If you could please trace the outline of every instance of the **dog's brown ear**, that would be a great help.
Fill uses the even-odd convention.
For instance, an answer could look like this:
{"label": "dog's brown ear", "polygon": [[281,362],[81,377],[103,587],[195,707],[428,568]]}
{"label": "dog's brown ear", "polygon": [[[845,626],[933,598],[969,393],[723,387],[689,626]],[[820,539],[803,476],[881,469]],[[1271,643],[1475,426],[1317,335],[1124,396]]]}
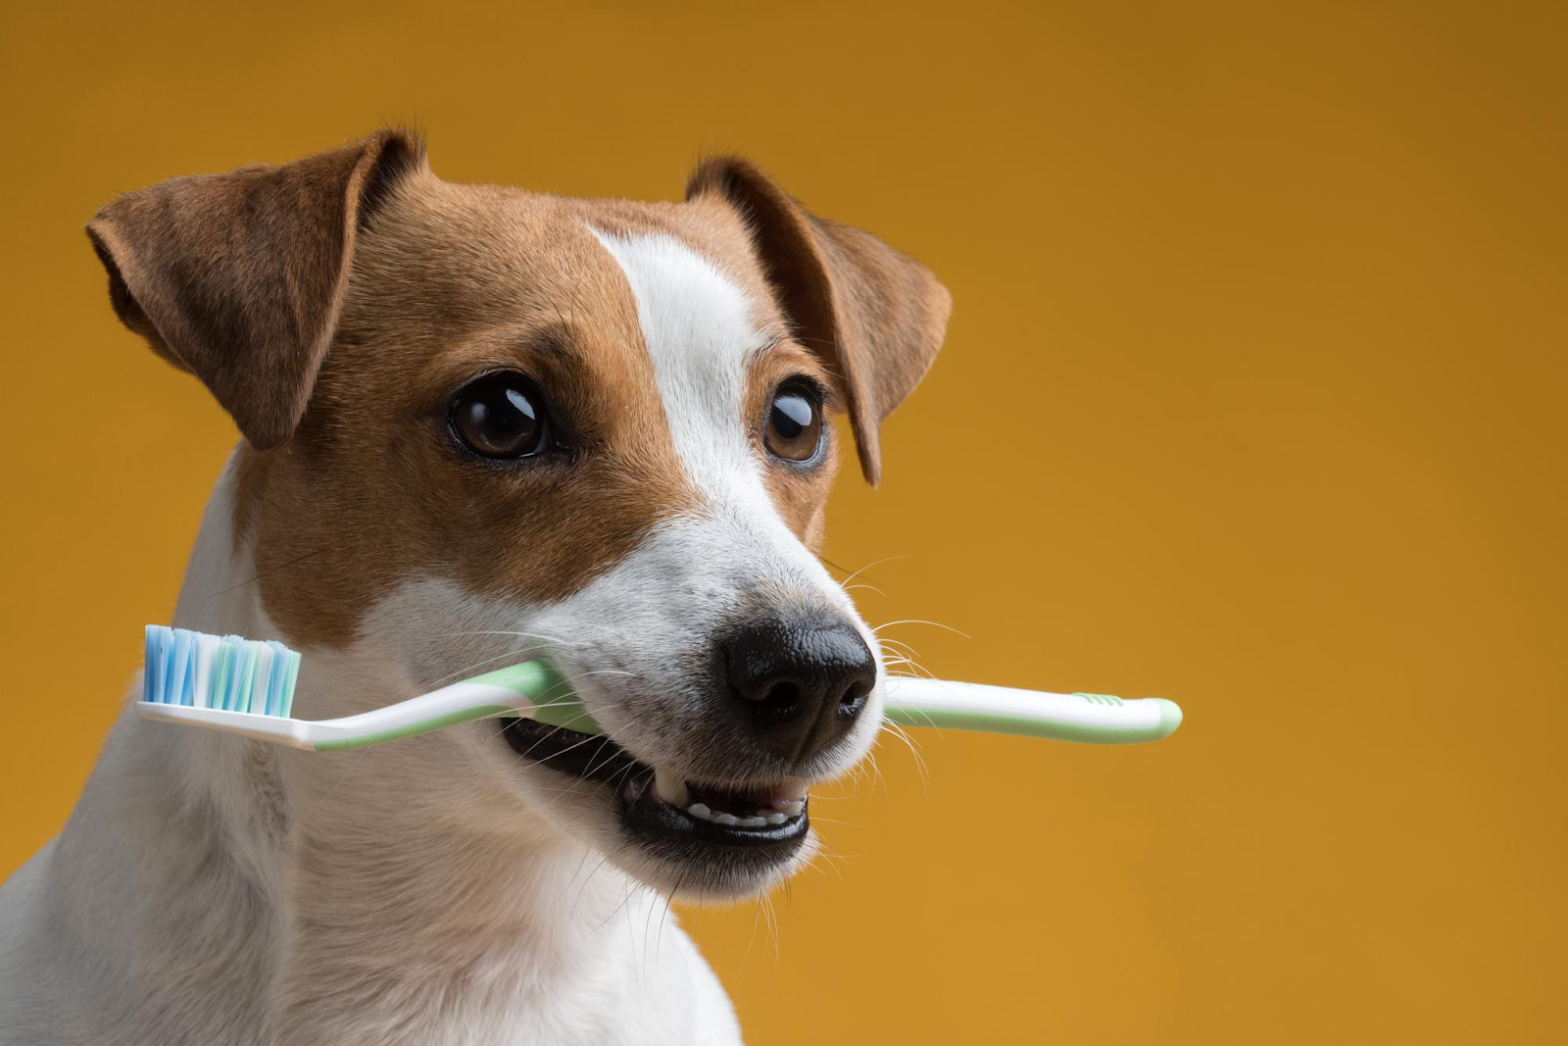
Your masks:
{"label": "dog's brown ear", "polygon": [[951,296],[924,266],[860,230],[811,215],[766,175],[744,159],[725,157],[704,162],[688,181],[686,199],[714,193],[728,201],[749,225],[761,263],[780,305],[805,346],[824,355],[827,364],[839,377],[847,395],[862,471],[873,486],[880,478],[879,424],[913,390],[933,362],[942,341],[951,307]]}
{"label": "dog's brown ear", "polygon": [[108,275],[111,301],[123,324],[147,339],[158,354],[203,381],[255,448],[267,449],[287,441],[305,412],[320,364],[332,339],[347,286],[357,231],[400,176],[424,164],[422,144],[402,132],[386,131],[350,145],[281,166],[255,165],[224,174],[178,178],[122,196],[103,207],[86,228]]}

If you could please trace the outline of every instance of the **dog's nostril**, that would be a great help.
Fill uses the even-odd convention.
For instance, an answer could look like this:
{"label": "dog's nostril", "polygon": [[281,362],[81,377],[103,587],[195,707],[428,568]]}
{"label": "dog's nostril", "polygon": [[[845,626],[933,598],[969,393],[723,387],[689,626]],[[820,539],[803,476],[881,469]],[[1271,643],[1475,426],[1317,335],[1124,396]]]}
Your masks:
{"label": "dog's nostril", "polygon": [[843,693],[840,698],[838,711],[841,715],[850,716],[857,715],[864,706],[872,688],[872,683],[865,680],[855,680]]}
{"label": "dog's nostril", "polygon": [[799,687],[794,682],[784,681],[772,686],[761,701],[757,702],[757,710],[764,715],[782,718],[793,715],[797,709],[801,698]]}

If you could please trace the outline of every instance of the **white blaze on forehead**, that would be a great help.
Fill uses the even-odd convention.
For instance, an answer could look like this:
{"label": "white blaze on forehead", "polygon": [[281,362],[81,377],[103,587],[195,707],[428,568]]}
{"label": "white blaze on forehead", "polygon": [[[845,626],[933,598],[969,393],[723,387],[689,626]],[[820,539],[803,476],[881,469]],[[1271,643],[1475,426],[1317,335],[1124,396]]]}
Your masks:
{"label": "white blaze on forehead", "polygon": [[[770,340],[754,321],[754,302],[714,264],[670,235],[613,235],[588,227],[620,266],[630,287],[674,446],[689,483],[702,495],[701,508],[658,523],[636,548],[578,592],[504,627],[573,638],[549,656],[566,671],[598,721],[623,745],[646,763],[678,766],[693,757],[676,725],[688,710],[704,708],[711,683],[705,672],[693,672],[693,658],[713,658],[716,639],[739,612],[756,613],[759,594],[779,613],[812,615],[851,622],[874,653],[881,649],[844,591],[783,521],[768,492],[755,420],[745,416],[748,369]],[[875,736],[880,697],[876,694],[838,758],[845,769]]]}
{"label": "white blaze on forehead", "polygon": [[617,261],[626,277],[636,304],[643,341],[650,356],[676,450],[691,481],[701,492],[721,501],[742,486],[752,495],[764,493],[760,468],[751,451],[743,413],[747,366],[768,339],[753,325],[753,303],[737,285],[709,261],[672,236],[647,234],[615,236],[588,227]]}
{"label": "white blaze on forehead", "polygon": [[667,578],[671,572],[723,580],[706,587],[722,601],[757,585],[814,597],[834,607],[848,608],[848,597],[782,520],[768,492],[753,423],[744,414],[748,369],[770,340],[754,323],[754,301],[717,266],[674,237],[662,234],[611,235],[588,226],[624,272],[635,301],[642,338],[650,357],[675,449],[690,483],[704,496],[704,510],[690,517],[667,521],[605,582],[609,587],[636,586],[640,570],[650,578]]}

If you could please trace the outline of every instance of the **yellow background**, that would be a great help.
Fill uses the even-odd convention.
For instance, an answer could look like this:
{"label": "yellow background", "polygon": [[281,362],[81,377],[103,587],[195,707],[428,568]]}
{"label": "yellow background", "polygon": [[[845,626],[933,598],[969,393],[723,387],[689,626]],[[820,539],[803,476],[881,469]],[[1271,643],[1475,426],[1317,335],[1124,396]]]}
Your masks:
{"label": "yellow background", "polygon": [[167,620],[203,500],[235,433],[198,384],[163,365],[115,322],[81,225],[105,199],[169,176],[293,158],[397,120],[425,127],[436,173],[569,194],[672,198],[701,152],[734,149],[756,158],[817,212],[866,227],[927,261],[957,299],[947,346],[929,381],[885,428],[885,486],[870,492],[847,468],[831,512],[829,557],[868,574],[884,594],[860,592],[871,620],[933,619],[970,636],[912,624],[890,630],[946,678],[1178,698],[1188,723],[1169,743],[1119,750],[959,735],[921,737],[929,783],[896,742],[880,751],[881,782],[816,805],[838,855],[776,897],[777,936],[752,907],[687,917],[733,995],[752,1043],[1014,1041],[1085,1043],[1560,1043],[1565,1005],[1565,430],[1568,258],[1562,5],[1397,3],[944,5],[516,4],[200,4],[5,5],[0,63],[4,501],[0,873],[7,873],[60,828],[136,665],[141,624]]}

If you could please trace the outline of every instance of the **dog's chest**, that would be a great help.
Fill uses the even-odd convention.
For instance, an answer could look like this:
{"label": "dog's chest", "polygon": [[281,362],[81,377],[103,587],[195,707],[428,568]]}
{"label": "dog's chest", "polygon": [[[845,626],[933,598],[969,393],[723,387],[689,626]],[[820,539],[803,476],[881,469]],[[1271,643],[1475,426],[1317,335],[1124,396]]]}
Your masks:
{"label": "dog's chest", "polygon": [[664,900],[635,898],[601,927],[589,932],[598,941],[566,940],[582,933],[582,926],[561,926],[563,951],[498,949],[459,964],[419,955],[387,956],[379,970],[345,970],[307,954],[284,978],[277,1042],[292,1044],[363,1043],[381,1046],[520,1046],[524,1044],[578,1044],[641,1046],[740,1043],[733,1009],[719,982],[689,939],[664,910]]}

